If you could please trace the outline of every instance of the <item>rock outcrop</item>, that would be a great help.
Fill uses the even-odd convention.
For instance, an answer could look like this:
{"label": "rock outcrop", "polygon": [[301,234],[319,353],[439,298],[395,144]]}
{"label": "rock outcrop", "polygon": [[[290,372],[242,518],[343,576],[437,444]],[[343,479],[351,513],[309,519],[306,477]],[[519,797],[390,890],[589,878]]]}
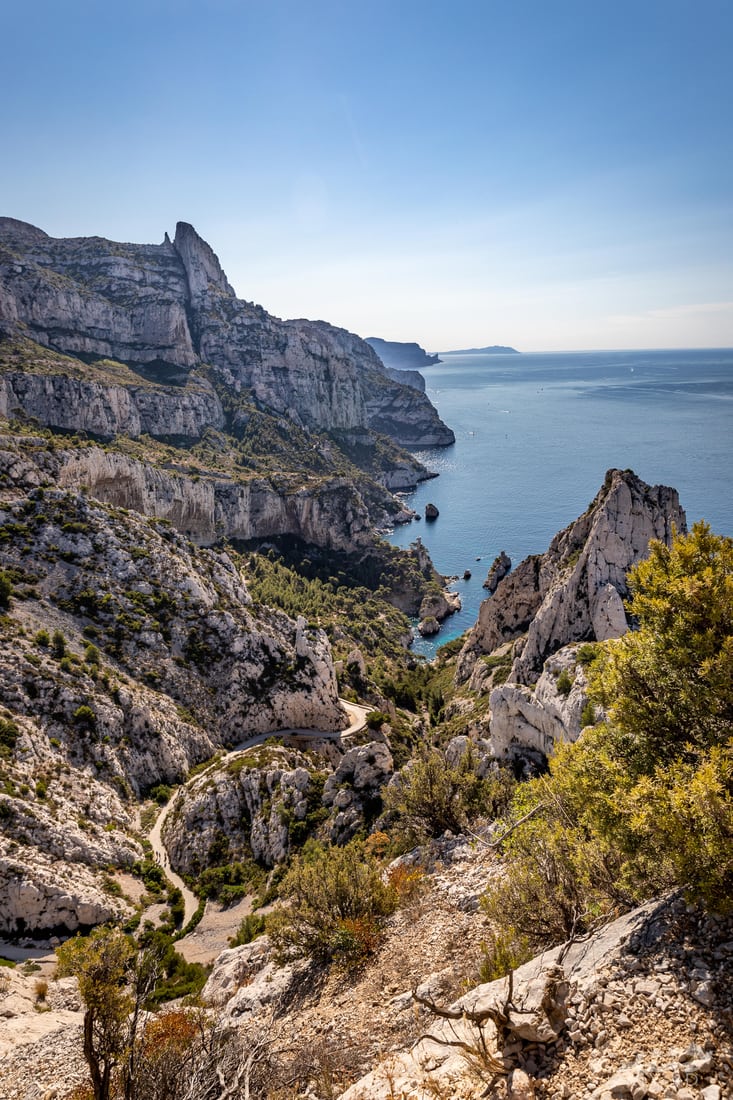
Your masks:
{"label": "rock outcrop", "polygon": [[[534,689],[519,683],[506,683],[492,689],[489,696],[490,716],[490,744],[492,754],[499,759],[506,759],[518,754],[524,757],[535,754],[541,758],[550,756],[556,742],[576,741],[583,727],[583,715],[588,703],[585,667],[577,662],[577,646],[567,646],[548,659]],[[565,682],[566,690],[557,688]]]}
{"label": "rock outcrop", "polygon": [[307,750],[284,745],[259,745],[215,763],[180,793],[164,825],[164,840],[174,868],[181,873],[199,873],[214,862],[232,862],[249,856],[269,868],[286,860],[293,846],[301,843],[319,827],[335,843],[345,843],[381,810],[380,792],[393,773],[393,759],[386,744],[376,741],[346,750],[336,743],[323,744],[310,740]]}
{"label": "rock outcrop", "polygon": [[16,437],[0,434],[0,478],[25,491],[43,485],[56,484],[64,488],[87,492],[101,501],[170,522],[178,531],[199,545],[208,546],[224,537],[243,541],[260,540],[290,534],[308,544],[352,552],[358,547],[369,545],[373,538],[371,522],[380,511],[373,503],[369,511],[357,484],[348,478],[328,477],[302,484],[294,476],[290,487],[283,478],[251,477],[243,481],[215,471],[161,467],[117,451],[90,445],[64,449],[57,444],[51,447],[43,437]]}
{"label": "rock outcrop", "polygon": [[[722,1100],[733,1084],[729,1031],[723,1023],[731,1008],[730,983],[733,950],[725,938],[731,931],[730,919],[691,913],[680,899],[663,899],[649,903],[617,919],[590,937],[549,950],[514,971],[511,988],[507,977],[477,987],[447,1007],[450,1019],[427,1018],[421,1038],[408,1049],[390,1055],[341,1095],[340,1100],[387,1100],[398,1095],[423,1100],[442,1095],[470,1100],[486,1093],[487,1078],[491,1083],[491,1095],[503,1100],[533,1100],[540,1097],[586,1097],[592,1100],[714,1100]],[[419,988],[414,991],[425,1001],[437,999]]]}
{"label": "rock outcrop", "polygon": [[[149,384],[114,388],[103,379],[71,388],[58,375],[3,378],[0,408],[17,408],[51,427],[68,428],[65,396],[74,399],[73,409],[85,407],[83,429],[101,436],[147,432],[156,436],[199,437],[206,426],[221,427],[223,409],[210,387],[200,377],[191,385],[190,372],[203,364],[213,368],[217,385],[234,400],[248,392],[261,407],[283,415],[309,430],[346,430],[367,426],[409,446],[445,445],[454,441],[453,433],[442,423],[425,395],[411,386],[393,382],[374,350],[359,337],[322,322],[278,320],[256,305],[237,299],[211,247],[186,223],[178,223],[175,238],[158,245],[121,244],[98,238],[54,239],[32,226],[5,217],[0,220],[0,331],[7,339],[27,337],[44,347],[82,359],[114,360],[133,367]],[[181,424],[161,414],[162,404],[176,400],[196,406],[180,410]]]}
{"label": "rock outcrop", "polygon": [[343,844],[351,839],[367,820],[372,820],[381,808],[381,790],[388,782],[394,772],[394,764],[391,752],[385,743],[374,741],[347,751],[332,774],[327,779],[323,789],[322,803],[333,812],[329,830],[331,843]]}
{"label": "rock outcrop", "polygon": [[191,444],[199,440],[209,426],[220,430],[224,425],[224,416],[219,399],[211,386],[203,380],[179,389],[132,385],[126,386],[56,375],[35,375],[18,371],[0,375],[0,416],[9,419],[20,414],[57,430],[72,432],[85,432],[104,440],[110,440],[121,434],[134,438],[147,434],[159,439]]}
{"label": "rock outcrop", "polygon": [[610,470],[598,495],[583,515],[554,537],[546,554],[526,559],[500,583],[495,594],[482,603],[477,622],[468,637],[457,663],[458,681],[468,680],[480,655],[491,653],[506,641],[517,639],[509,681],[528,685],[537,681],[546,659],[567,644],[585,640],[602,640],[621,635],[627,628],[623,602],[628,593],[626,578],[627,570],[645,555],[651,538],[669,543],[674,529],[684,533],[687,524],[675,489],[647,485],[630,471]]}
{"label": "rock outcrop", "polygon": [[426,388],[425,380],[417,370],[400,370],[387,367],[386,372],[387,376],[394,381],[404,385],[409,386],[425,394]]}
{"label": "rock outcrop", "polygon": [[271,745],[253,748],[213,766],[180,793],[164,825],[163,836],[173,868],[180,873],[197,874],[214,863],[234,862],[250,856],[265,866],[271,867],[287,858],[294,827],[305,822],[310,811],[320,805],[319,791],[325,779],[321,772],[319,784],[312,761],[297,750]]}
{"label": "rock outcrop", "polygon": [[493,595],[495,592],[500,582],[511,570],[511,560],[503,549],[499,555],[495,558],[490,568],[483,586]]}

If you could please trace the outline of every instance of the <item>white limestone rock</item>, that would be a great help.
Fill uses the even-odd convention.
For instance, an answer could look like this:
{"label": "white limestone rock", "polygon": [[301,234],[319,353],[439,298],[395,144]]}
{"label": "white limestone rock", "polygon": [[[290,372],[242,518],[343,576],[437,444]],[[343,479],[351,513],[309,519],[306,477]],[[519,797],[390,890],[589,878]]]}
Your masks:
{"label": "white limestone rock", "polygon": [[457,662],[457,677],[460,682],[468,680],[480,655],[493,653],[504,642],[519,638],[509,680],[521,684],[531,684],[539,677],[544,661],[564,646],[574,642],[620,636],[627,628],[622,601],[628,594],[626,574],[647,552],[651,538],[670,543],[674,529],[684,534],[687,524],[675,490],[664,486],[648,486],[630,471],[608,470],[604,485],[585,513],[555,537],[545,555],[527,558],[508,576],[503,579],[495,594],[481,605],[478,620],[468,637]]}
{"label": "white limestone rock", "polygon": [[331,843],[344,844],[363,826],[365,818],[380,796],[381,789],[388,783],[394,772],[394,762],[388,746],[381,741],[373,741],[364,745],[352,748],[344,754],[333,773],[327,777],[323,790],[322,804],[336,811],[330,826]]}
{"label": "white limestone rock", "polygon": [[164,839],[173,868],[180,873],[198,873],[210,864],[212,846],[217,842],[226,844],[227,858],[233,861],[250,855],[268,867],[284,861],[290,850],[290,823],[303,822],[309,810],[309,797],[316,769],[308,758],[298,751],[278,745],[266,745],[253,748],[210,768],[180,793],[164,825]]}
{"label": "white limestone rock", "polygon": [[215,1007],[222,1007],[233,997],[240,988],[251,980],[252,976],[264,967],[270,957],[270,940],[266,934],[258,937],[248,944],[225,950],[216,958],[210,975],[202,991],[202,999],[208,1004]]}
{"label": "white limestone rock", "polygon": [[[490,743],[493,754],[498,758],[506,758],[531,752],[549,757],[556,742],[576,741],[582,729],[582,715],[587,702],[587,680],[584,667],[577,663],[577,645],[562,648],[546,661],[543,671],[534,689],[522,684],[508,682],[493,689],[490,694]],[[563,673],[573,681],[569,693],[560,692],[557,687],[558,678]]]}

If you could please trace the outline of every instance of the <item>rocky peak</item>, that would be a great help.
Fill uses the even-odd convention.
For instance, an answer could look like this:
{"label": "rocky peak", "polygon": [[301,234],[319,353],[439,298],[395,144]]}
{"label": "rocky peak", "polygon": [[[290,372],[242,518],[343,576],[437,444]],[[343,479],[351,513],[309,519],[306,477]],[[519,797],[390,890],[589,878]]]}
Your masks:
{"label": "rocky peak", "polygon": [[235,298],[235,292],[230,285],[212,248],[201,238],[192,225],[179,221],[176,226],[176,231],[173,245],[183,264],[188,282],[191,303],[197,303],[212,287],[228,297]]}
{"label": "rocky peak", "polygon": [[[287,417],[307,430],[372,429],[408,446],[441,446],[455,441],[424,393],[390,379],[374,350],[355,335],[321,322],[281,321],[254,304],[237,299],[212,248],[185,222],[178,223],[173,244],[168,238],[158,245],[123,244],[98,238],[55,239],[26,224],[3,218],[0,222],[0,329],[10,340],[29,338],[44,348],[88,359],[111,359],[136,369],[149,364],[155,377],[171,378],[171,369],[186,370],[202,364],[213,368],[218,385],[237,394],[248,390],[261,408]],[[22,398],[26,387],[11,382],[13,407],[52,426],[62,426],[46,419],[42,402]],[[43,386],[52,391],[64,370],[45,370]],[[128,387],[128,396],[137,407],[141,396]],[[93,406],[102,410],[107,403],[103,392]],[[107,435],[88,423],[84,430]]]}
{"label": "rocky peak", "polygon": [[48,235],[42,230],[28,223],[9,217],[0,217],[0,236],[10,246],[31,244],[49,240]]}
{"label": "rocky peak", "polygon": [[470,633],[458,661],[457,671],[460,681],[469,678],[479,657],[526,633],[526,638],[515,645],[515,657],[509,680],[526,685],[536,681],[547,658],[570,643],[588,640],[601,640],[622,635],[628,628],[623,603],[628,594],[626,575],[629,569],[646,555],[651,538],[670,544],[673,531],[686,532],[686,518],[675,489],[663,486],[649,486],[629,470],[608,470],[603,486],[586,511],[570,525],[555,536],[545,554],[525,559],[511,575],[504,578],[493,596],[482,603],[477,623]]}

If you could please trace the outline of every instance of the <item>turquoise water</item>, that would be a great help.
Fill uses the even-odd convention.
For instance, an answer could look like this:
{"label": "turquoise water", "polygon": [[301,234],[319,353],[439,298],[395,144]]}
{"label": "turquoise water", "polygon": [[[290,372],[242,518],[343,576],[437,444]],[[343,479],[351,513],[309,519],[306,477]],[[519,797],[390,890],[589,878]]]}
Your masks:
{"label": "turquoise water", "polygon": [[441,514],[435,523],[417,522],[394,529],[389,541],[405,547],[419,534],[428,547],[438,570],[450,575],[472,570],[472,580],[454,583],[463,600],[463,611],[447,620],[436,641],[416,640],[415,651],[431,655],[437,646],[472,626],[485,593],[482,586],[493,558],[504,548],[515,565],[528,554],[545,551],[553,535],[583,512],[598,490],[609,467],[630,468],[647,482],[675,486],[689,523],[704,517],[717,533],[733,536],[733,349],[714,350],[445,356],[443,363],[423,370],[428,394],[445,422],[456,431],[455,446],[415,452],[440,477],[420,486],[406,500],[421,515],[428,500],[436,504]]}

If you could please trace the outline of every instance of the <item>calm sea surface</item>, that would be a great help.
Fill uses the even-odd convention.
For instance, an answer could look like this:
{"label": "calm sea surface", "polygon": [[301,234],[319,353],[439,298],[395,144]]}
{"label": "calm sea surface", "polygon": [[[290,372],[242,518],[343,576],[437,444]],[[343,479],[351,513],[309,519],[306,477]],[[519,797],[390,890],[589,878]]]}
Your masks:
{"label": "calm sea surface", "polygon": [[583,512],[600,487],[608,467],[632,468],[645,482],[675,486],[689,523],[704,517],[718,534],[733,535],[733,349],[716,350],[567,353],[506,355],[445,355],[443,363],[423,370],[429,396],[457,438],[453,447],[415,452],[427,466],[441,475],[408,496],[408,504],[423,515],[426,502],[434,502],[441,514],[435,523],[417,522],[395,529],[389,540],[403,548],[419,535],[428,547],[438,570],[449,575],[471,570],[472,579],[454,584],[463,599],[463,611],[448,620],[436,641],[416,640],[415,651],[431,656],[437,646],[472,626],[485,593],[482,584],[493,558],[504,548],[515,566],[525,555],[545,551],[553,535]]}

